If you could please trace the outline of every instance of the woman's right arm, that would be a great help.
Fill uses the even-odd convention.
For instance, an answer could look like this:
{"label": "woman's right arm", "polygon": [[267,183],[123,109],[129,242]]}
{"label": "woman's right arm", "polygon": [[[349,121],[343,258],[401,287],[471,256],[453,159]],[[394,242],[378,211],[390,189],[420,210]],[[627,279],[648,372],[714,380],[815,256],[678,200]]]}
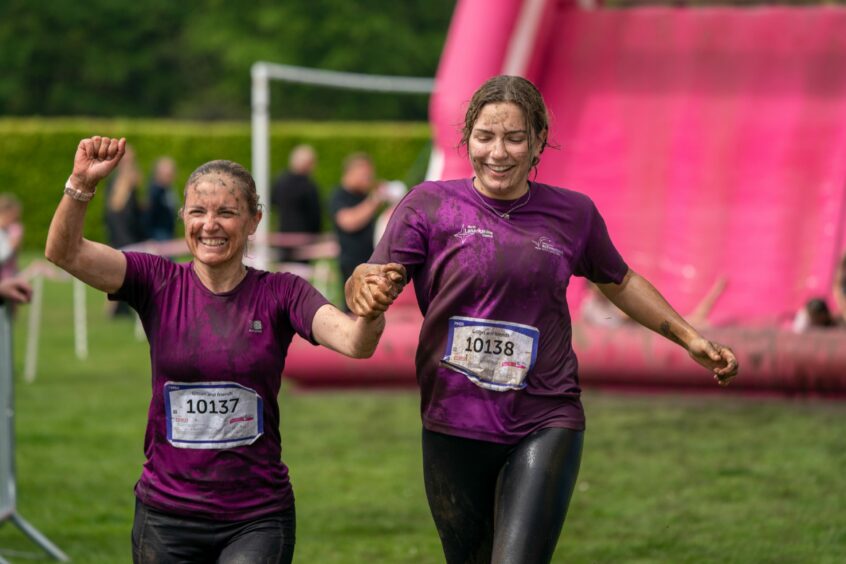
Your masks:
{"label": "woman's right arm", "polygon": [[[102,244],[83,238],[83,224],[88,202],[76,199],[66,194],[62,198],[53,216],[48,233],[45,254],[47,259],[82,281],[104,292],[115,292],[123,285],[126,269],[126,259],[122,252]],[[81,141],[77,149],[72,173],[69,180],[70,186],[83,197],[94,192],[97,184],[111,172],[125,153],[126,140],[95,136]]]}

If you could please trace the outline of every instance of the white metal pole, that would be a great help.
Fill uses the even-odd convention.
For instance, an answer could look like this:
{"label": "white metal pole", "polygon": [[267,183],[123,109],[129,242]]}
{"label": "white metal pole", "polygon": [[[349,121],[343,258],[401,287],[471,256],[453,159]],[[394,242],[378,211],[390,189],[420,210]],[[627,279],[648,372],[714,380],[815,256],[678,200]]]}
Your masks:
{"label": "white metal pole", "polygon": [[41,315],[43,296],[43,275],[39,273],[32,281],[32,286],[33,290],[29,313],[27,343],[26,350],[24,375],[25,381],[30,383],[34,381],[36,376]]}
{"label": "white metal pole", "polygon": [[87,326],[86,305],[86,291],[85,284],[78,279],[74,278],[73,283],[74,307],[74,327],[75,349],[76,355],[78,359],[83,360],[87,359],[88,353]]}
{"label": "white metal pole", "polygon": [[[266,64],[258,62],[251,66],[252,88],[252,171],[260,201],[269,212],[269,169],[270,161],[269,138],[269,82]],[[267,269],[269,261],[268,238],[270,217],[266,214],[256,231],[254,264],[256,268]]]}

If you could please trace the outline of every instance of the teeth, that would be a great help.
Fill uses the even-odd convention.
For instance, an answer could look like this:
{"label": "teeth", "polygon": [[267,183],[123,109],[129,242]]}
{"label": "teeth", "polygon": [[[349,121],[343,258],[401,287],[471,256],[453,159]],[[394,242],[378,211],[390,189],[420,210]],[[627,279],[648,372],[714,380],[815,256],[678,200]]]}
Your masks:
{"label": "teeth", "polygon": [[225,244],[225,239],[219,239],[215,238],[217,239],[200,239],[201,243],[207,246],[221,246]]}
{"label": "teeth", "polygon": [[495,172],[504,172],[510,169],[511,167],[510,165],[504,166],[500,166],[488,165],[490,169],[494,171]]}

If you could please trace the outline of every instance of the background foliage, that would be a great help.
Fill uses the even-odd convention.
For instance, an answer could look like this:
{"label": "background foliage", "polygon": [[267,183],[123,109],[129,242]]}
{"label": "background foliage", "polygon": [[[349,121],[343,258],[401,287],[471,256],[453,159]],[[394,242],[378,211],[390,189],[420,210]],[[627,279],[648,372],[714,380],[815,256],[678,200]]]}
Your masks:
{"label": "background foliage", "polygon": [[[196,119],[244,119],[249,113],[250,65],[259,60],[325,69],[365,73],[433,77],[457,0],[254,0],[246,3],[221,0],[192,0],[178,3],[171,0],[88,0],[82,5],[76,0],[3,0],[0,4],[0,94],[0,115],[89,116],[121,116]],[[332,91],[325,88],[276,83],[272,88],[272,115],[283,118],[349,120],[426,120],[427,97]],[[695,7],[721,5],[786,5],[843,4],[846,0],[600,0],[596,3],[612,8],[664,5]]]}
{"label": "background foliage", "polygon": [[[117,0],[87,0],[83,5],[73,0],[3,0],[0,4],[0,102],[0,113],[7,115],[87,116],[136,116],[200,119],[234,119],[250,115],[250,66],[257,60],[350,72],[430,77],[434,76],[455,0],[311,0],[234,2],[222,0],[141,0],[127,3]],[[297,85],[276,85],[272,87],[272,115],[305,119],[426,119],[426,96],[395,96],[337,91]]]}
{"label": "background foliage", "polygon": [[[250,125],[230,122],[209,124],[155,120],[56,120],[0,119],[0,191],[11,191],[21,199],[24,208],[25,248],[43,250],[49,223],[61,195],[61,190],[71,170],[75,150],[80,139],[95,134],[125,136],[134,147],[141,167],[148,178],[153,161],[160,155],[171,155],[176,161],[179,168],[175,186],[182,187],[193,169],[206,161],[221,158],[237,161],[251,169]],[[314,177],[322,189],[324,203],[340,178],[342,159],[351,152],[364,151],[372,154],[380,178],[402,180],[410,186],[423,179],[428,153],[430,133],[427,125],[418,123],[289,123],[275,123],[270,131],[271,144],[272,174],[285,168],[289,151],[297,143],[308,142],[316,148],[319,160]],[[103,197],[95,197],[91,202],[86,219],[85,233],[87,238],[105,242],[103,219]],[[324,221],[324,229],[330,229],[328,216]],[[145,201],[143,190],[138,198]]]}

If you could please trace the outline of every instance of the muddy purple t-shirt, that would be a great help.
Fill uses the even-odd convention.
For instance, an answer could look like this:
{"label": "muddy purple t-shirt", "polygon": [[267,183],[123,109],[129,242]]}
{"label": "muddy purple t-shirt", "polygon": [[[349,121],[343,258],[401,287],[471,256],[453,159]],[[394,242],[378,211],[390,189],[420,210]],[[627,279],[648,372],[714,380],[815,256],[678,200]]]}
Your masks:
{"label": "muddy purple t-shirt", "polygon": [[290,507],[294,501],[287,468],[281,461],[278,396],[287,350],[295,333],[312,342],[312,321],[316,311],[328,301],[302,278],[289,274],[271,273],[249,268],[243,281],[230,292],[214,294],[201,284],[190,263],[176,264],[156,255],[126,252],[127,268],[124,285],[111,297],[127,301],[139,314],[151,347],[152,393],[145,439],[145,465],[134,492],[143,503],[173,513],[226,521],[250,519]]}
{"label": "muddy purple t-shirt", "polygon": [[571,275],[583,276],[597,283],[621,282],[628,268],[609,238],[605,223],[590,198],[580,193],[532,182],[527,200],[501,201],[483,197],[473,188],[471,179],[423,183],[412,190],[398,205],[370,263],[399,262],[407,268],[424,318],[416,359],[423,423],[428,430],[459,436],[502,443],[513,443],[536,430],[548,427],[584,429],[576,355],[571,346],[571,320],[565,295]]}

